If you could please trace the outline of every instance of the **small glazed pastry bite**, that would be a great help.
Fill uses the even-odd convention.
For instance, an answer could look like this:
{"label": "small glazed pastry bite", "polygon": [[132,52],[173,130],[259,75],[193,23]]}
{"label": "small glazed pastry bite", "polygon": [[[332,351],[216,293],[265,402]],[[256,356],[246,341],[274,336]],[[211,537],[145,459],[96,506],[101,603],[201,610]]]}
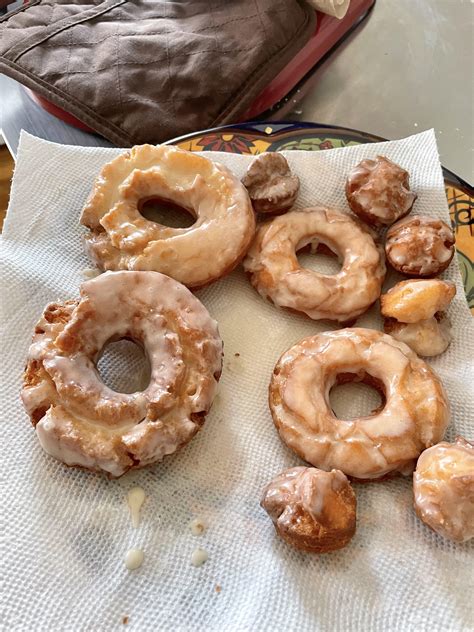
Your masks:
{"label": "small glazed pastry bite", "polygon": [[415,216],[417,217],[406,218],[395,224],[387,231],[385,250],[388,262],[397,271],[408,276],[423,277],[432,277],[441,274],[449,265],[454,255],[454,235],[449,226],[443,221],[425,216]]}
{"label": "small glazed pastry bite", "polygon": [[451,324],[448,318],[441,314],[434,317],[414,323],[401,323],[391,319],[386,319],[384,323],[384,331],[397,340],[406,344],[416,353],[421,356],[428,357],[434,357],[444,352],[450,344],[452,338],[451,333]]}
{"label": "small glazed pastry bite", "polygon": [[457,542],[465,542],[474,537],[474,443],[458,436],[454,444],[442,442],[424,451],[419,458],[414,476],[414,504],[417,515],[424,523],[441,536]]}
{"label": "small glazed pastry bite", "polygon": [[390,225],[410,212],[416,199],[417,195],[409,189],[409,176],[408,172],[384,156],[378,156],[375,160],[366,159],[359,163],[350,173],[346,182],[346,196],[351,210],[364,221],[375,226],[384,226]]}
{"label": "small glazed pastry bite", "polygon": [[294,203],[298,194],[300,184],[297,176],[292,174],[288,163],[283,155],[277,152],[269,152],[258,155],[250,164],[242,181],[248,192],[254,209],[257,213],[272,214],[281,214],[288,210]]}
{"label": "small glazed pastry bite", "polygon": [[381,312],[384,317],[392,318],[405,323],[415,323],[432,317],[438,312],[446,310],[456,293],[456,288],[453,283],[437,279],[427,280],[407,280],[398,283],[385,294],[381,294]]}
{"label": "small glazed pastry bite", "polygon": [[343,548],[349,543],[356,530],[356,496],[346,476],[340,470],[325,471],[309,467],[295,467],[284,471],[279,475],[265,488],[261,501],[261,505],[269,515],[279,536],[289,544],[301,550],[316,553],[324,553]]}
{"label": "small glazed pastry bite", "polygon": [[397,284],[381,297],[381,312],[384,317],[384,330],[398,340],[406,344],[419,355],[430,357],[438,355],[446,350],[451,340],[450,323],[444,312],[456,293],[455,284],[437,279],[421,280],[413,280],[403,281]]}

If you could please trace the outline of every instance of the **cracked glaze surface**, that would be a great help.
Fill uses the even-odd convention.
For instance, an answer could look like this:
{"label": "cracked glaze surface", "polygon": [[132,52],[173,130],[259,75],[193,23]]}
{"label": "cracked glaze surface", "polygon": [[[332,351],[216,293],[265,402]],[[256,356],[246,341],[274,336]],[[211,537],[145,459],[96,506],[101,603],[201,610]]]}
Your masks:
{"label": "cracked glaze surface", "polygon": [[[85,238],[87,251],[97,265],[104,270],[154,270],[166,274],[190,287],[201,287],[230,272],[239,262],[247,250],[255,232],[255,219],[250,199],[243,185],[227,168],[203,156],[169,146],[142,145],[135,147],[105,165],[96,180],[90,197],[82,213],[81,223],[91,229]],[[161,199],[187,209],[197,220],[189,228],[170,228],[144,218],[139,209],[142,202],[151,199]]]}
{"label": "cracked glaze surface", "polygon": [[[441,440],[449,421],[449,406],[441,383],[433,370],[408,347],[390,336],[374,330],[358,328],[348,328],[303,339],[283,354],[277,363],[270,383],[269,400],[272,417],[283,441],[301,457],[316,467],[326,470],[337,469],[354,478],[363,479],[378,478],[392,472],[411,473],[422,450]],[[350,420],[342,420],[335,417],[329,405],[329,392],[338,381],[338,375],[349,373],[373,385],[381,385],[386,400],[384,407],[373,415]]]}
{"label": "cracked glaze surface", "polygon": [[[37,325],[29,351],[22,393],[23,403],[35,426],[38,438],[46,452],[69,465],[76,465],[95,470],[103,470],[118,477],[131,468],[144,466],[161,459],[189,441],[201,426],[214,398],[222,364],[222,342],[215,322],[197,298],[183,285],[157,272],[122,272],[107,272],[80,285],[80,299],[48,305]],[[114,392],[102,382],[95,365],[108,341],[129,338],[143,346],[151,364],[151,379],[145,391],[127,394]]]}
{"label": "cracked glaze surface", "polygon": [[386,238],[385,249],[387,259],[393,268],[403,274],[424,277],[436,276],[445,270],[449,265],[454,255],[454,247],[455,239],[452,231],[448,225],[441,220],[423,216],[413,216],[399,221],[388,230]]}
{"label": "cracked glaze surface", "polygon": [[356,496],[347,478],[341,471],[335,470],[329,472],[307,467],[295,467],[284,471],[274,478],[265,488],[260,503],[272,520],[279,535],[289,543],[301,549],[321,553],[342,548],[348,544],[356,530]]}
{"label": "cracked glaze surface", "polygon": [[[260,226],[244,263],[244,268],[250,275],[250,281],[262,297],[271,299],[276,305],[293,309],[304,313],[313,319],[326,319],[344,322],[354,319],[368,309],[380,295],[385,269],[383,251],[375,242],[370,231],[346,213],[333,209],[315,207],[290,212]],[[315,249],[321,243],[339,255],[342,265],[341,271],[334,275],[326,275],[300,266],[295,252],[309,244]]]}
{"label": "cracked glaze surface", "polygon": [[460,542],[467,541],[474,537],[474,444],[459,436],[453,444],[442,442],[423,452],[418,461],[414,477],[414,499],[416,511],[421,520],[440,535],[449,539]]}
{"label": "cracked glaze surface", "polygon": [[409,173],[398,165],[383,156],[377,156],[375,160],[365,159],[352,169],[346,183],[346,196],[351,210],[367,223],[377,225],[389,225],[410,212],[417,197],[409,188]]}

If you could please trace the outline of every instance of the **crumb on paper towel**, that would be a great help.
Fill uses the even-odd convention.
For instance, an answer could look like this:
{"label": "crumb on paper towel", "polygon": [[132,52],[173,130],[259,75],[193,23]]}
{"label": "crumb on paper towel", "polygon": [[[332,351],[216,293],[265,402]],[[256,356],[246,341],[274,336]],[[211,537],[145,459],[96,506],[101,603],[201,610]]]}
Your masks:
{"label": "crumb on paper towel", "polygon": [[127,625],[129,621],[129,617],[128,615],[124,615],[122,619],[122,623],[123,625]]}
{"label": "crumb on paper towel", "polygon": [[191,562],[193,566],[198,567],[204,564],[208,559],[208,554],[204,549],[198,548],[194,550],[191,558]]}
{"label": "crumb on paper towel", "polygon": [[218,583],[215,587],[215,591],[216,593],[220,593],[222,589],[222,588]]}
{"label": "crumb on paper towel", "polygon": [[206,529],[206,525],[202,519],[199,518],[193,519],[190,524],[190,528],[193,535],[198,536],[198,535],[202,535]]}
{"label": "crumb on paper towel", "polygon": [[245,371],[243,364],[240,360],[240,354],[234,354],[234,356],[226,363],[226,367],[229,372],[235,374],[243,374]]}

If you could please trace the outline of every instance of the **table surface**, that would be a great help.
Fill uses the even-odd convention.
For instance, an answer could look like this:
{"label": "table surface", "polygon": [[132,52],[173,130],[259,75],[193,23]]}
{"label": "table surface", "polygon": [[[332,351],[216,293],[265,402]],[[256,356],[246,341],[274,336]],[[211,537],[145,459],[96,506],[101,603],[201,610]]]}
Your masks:
{"label": "table surface", "polygon": [[[310,76],[311,88],[286,119],[338,125],[366,131],[390,139],[401,138],[433,126],[436,130],[442,164],[471,183],[474,172],[474,125],[473,40],[471,32],[474,4],[469,0],[378,0],[371,14],[341,46]],[[0,75],[1,114],[0,127],[11,151],[15,156],[21,129],[52,141],[76,145],[112,146],[104,139],[72,128],[41,109],[16,82]]]}

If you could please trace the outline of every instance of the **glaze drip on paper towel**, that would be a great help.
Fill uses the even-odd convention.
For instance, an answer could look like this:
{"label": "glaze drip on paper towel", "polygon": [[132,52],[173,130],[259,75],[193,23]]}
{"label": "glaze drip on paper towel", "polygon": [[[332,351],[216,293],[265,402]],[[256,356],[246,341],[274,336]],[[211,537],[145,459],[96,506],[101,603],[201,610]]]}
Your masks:
{"label": "glaze drip on paper towel", "polygon": [[142,564],[144,559],[144,552],[140,549],[131,549],[126,553],[125,560],[125,565],[128,570],[135,570],[139,568]]}
{"label": "glaze drip on paper towel", "polygon": [[129,507],[132,523],[134,528],[138,528],[140,520],[140,511],[146,497],[143,488],[137,486],[130,489],[127,495],[127,502]]}

